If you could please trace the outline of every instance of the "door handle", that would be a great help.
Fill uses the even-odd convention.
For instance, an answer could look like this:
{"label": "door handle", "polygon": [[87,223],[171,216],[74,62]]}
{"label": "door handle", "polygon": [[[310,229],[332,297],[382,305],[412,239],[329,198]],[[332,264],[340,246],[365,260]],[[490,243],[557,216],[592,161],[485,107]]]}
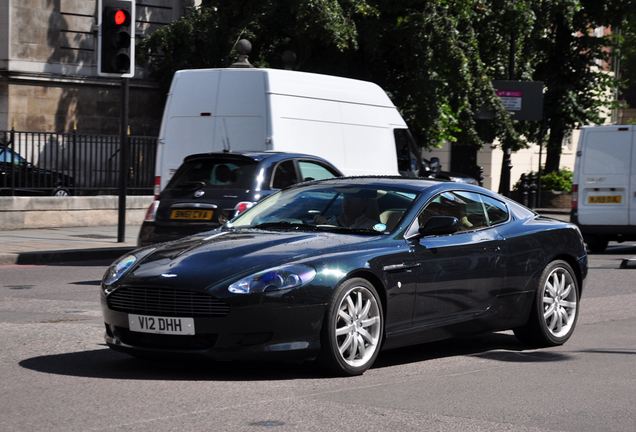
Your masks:
{"label": "door handle", "polygon": [[414,263],[410,264],[404,263],[399,263],[401,264],[396,264],[383,266],[383,271],[388,272],[392,272],[410,269],[415,268],[420,266],[420,263]]}

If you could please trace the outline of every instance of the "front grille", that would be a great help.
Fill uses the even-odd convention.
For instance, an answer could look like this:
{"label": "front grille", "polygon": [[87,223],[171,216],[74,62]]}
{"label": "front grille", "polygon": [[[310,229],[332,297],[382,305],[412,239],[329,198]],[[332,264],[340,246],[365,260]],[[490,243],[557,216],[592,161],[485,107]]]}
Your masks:
{"label": "front grille", "polygon": [[214,347],[218,336],[214,334],[180,335],[167,335],[143,333],[134,332],[122,327],[115,327],[115,331],[114,335],[118,338],[125,344],[136,347],[177,350],[208,350]]}
{"label": "front grille", "polygon": [[109,309],[121,312],[170,317],[190,317],[194,318],[211,317],[222,317],[228,315],[230,309],[229,305],[205,293],[169,288],[143,287],[125,287],[115,291],[106,298]]}

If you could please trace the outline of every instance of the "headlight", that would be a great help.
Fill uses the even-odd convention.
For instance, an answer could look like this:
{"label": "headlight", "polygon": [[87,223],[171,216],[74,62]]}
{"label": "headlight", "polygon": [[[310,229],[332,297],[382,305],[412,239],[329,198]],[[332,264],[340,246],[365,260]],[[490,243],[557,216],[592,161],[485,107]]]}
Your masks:
{"label": "headlight", "polygon": [[270,269],[242,279],[232,284],[228,288],[229,291],[236,294],[246,294],[267,292],[293,288],[301,286],[313,280],[316,274],[316,270],[312,267],[305,265],[293,265]]}
{"label": "headlight", "polygon": [[153,252],[156,248],[146,248],[124,256],[115,261],[109,268],[105,274],[102,281],[107,286],[114,284],[116,282],[131,269],[133,265],[141,259]]}

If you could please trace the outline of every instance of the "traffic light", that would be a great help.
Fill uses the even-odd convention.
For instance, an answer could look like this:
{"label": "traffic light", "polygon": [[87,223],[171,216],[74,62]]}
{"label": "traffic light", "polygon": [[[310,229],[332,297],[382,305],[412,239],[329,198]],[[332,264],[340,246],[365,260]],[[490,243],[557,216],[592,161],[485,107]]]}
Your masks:
{"label": "traffic light", "polygon": [[134,54],[135,48],[134,39],[135,13],[135,0],[99,0],[98,11],[98,23],[99,27],[98,38],[98,76],[123,77],[129,78],[134,76]]}

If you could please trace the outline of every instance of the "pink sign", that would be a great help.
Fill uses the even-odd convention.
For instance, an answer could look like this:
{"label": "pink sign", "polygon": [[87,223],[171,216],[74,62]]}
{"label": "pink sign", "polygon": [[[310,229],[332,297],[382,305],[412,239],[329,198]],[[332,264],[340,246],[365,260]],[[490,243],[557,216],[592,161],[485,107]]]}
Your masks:
{"label": "pink sign", "polygon": [[520,111],[522,107],[522,91],[496,91],[496,95],[499,97],[502,102],[505,109],[509,111]]}
{"label": "pink sign", "polygon": [[522,96],[522,92],[520,91],[496,91],[496,95],[499,97],[514,97],[521,98]]}

